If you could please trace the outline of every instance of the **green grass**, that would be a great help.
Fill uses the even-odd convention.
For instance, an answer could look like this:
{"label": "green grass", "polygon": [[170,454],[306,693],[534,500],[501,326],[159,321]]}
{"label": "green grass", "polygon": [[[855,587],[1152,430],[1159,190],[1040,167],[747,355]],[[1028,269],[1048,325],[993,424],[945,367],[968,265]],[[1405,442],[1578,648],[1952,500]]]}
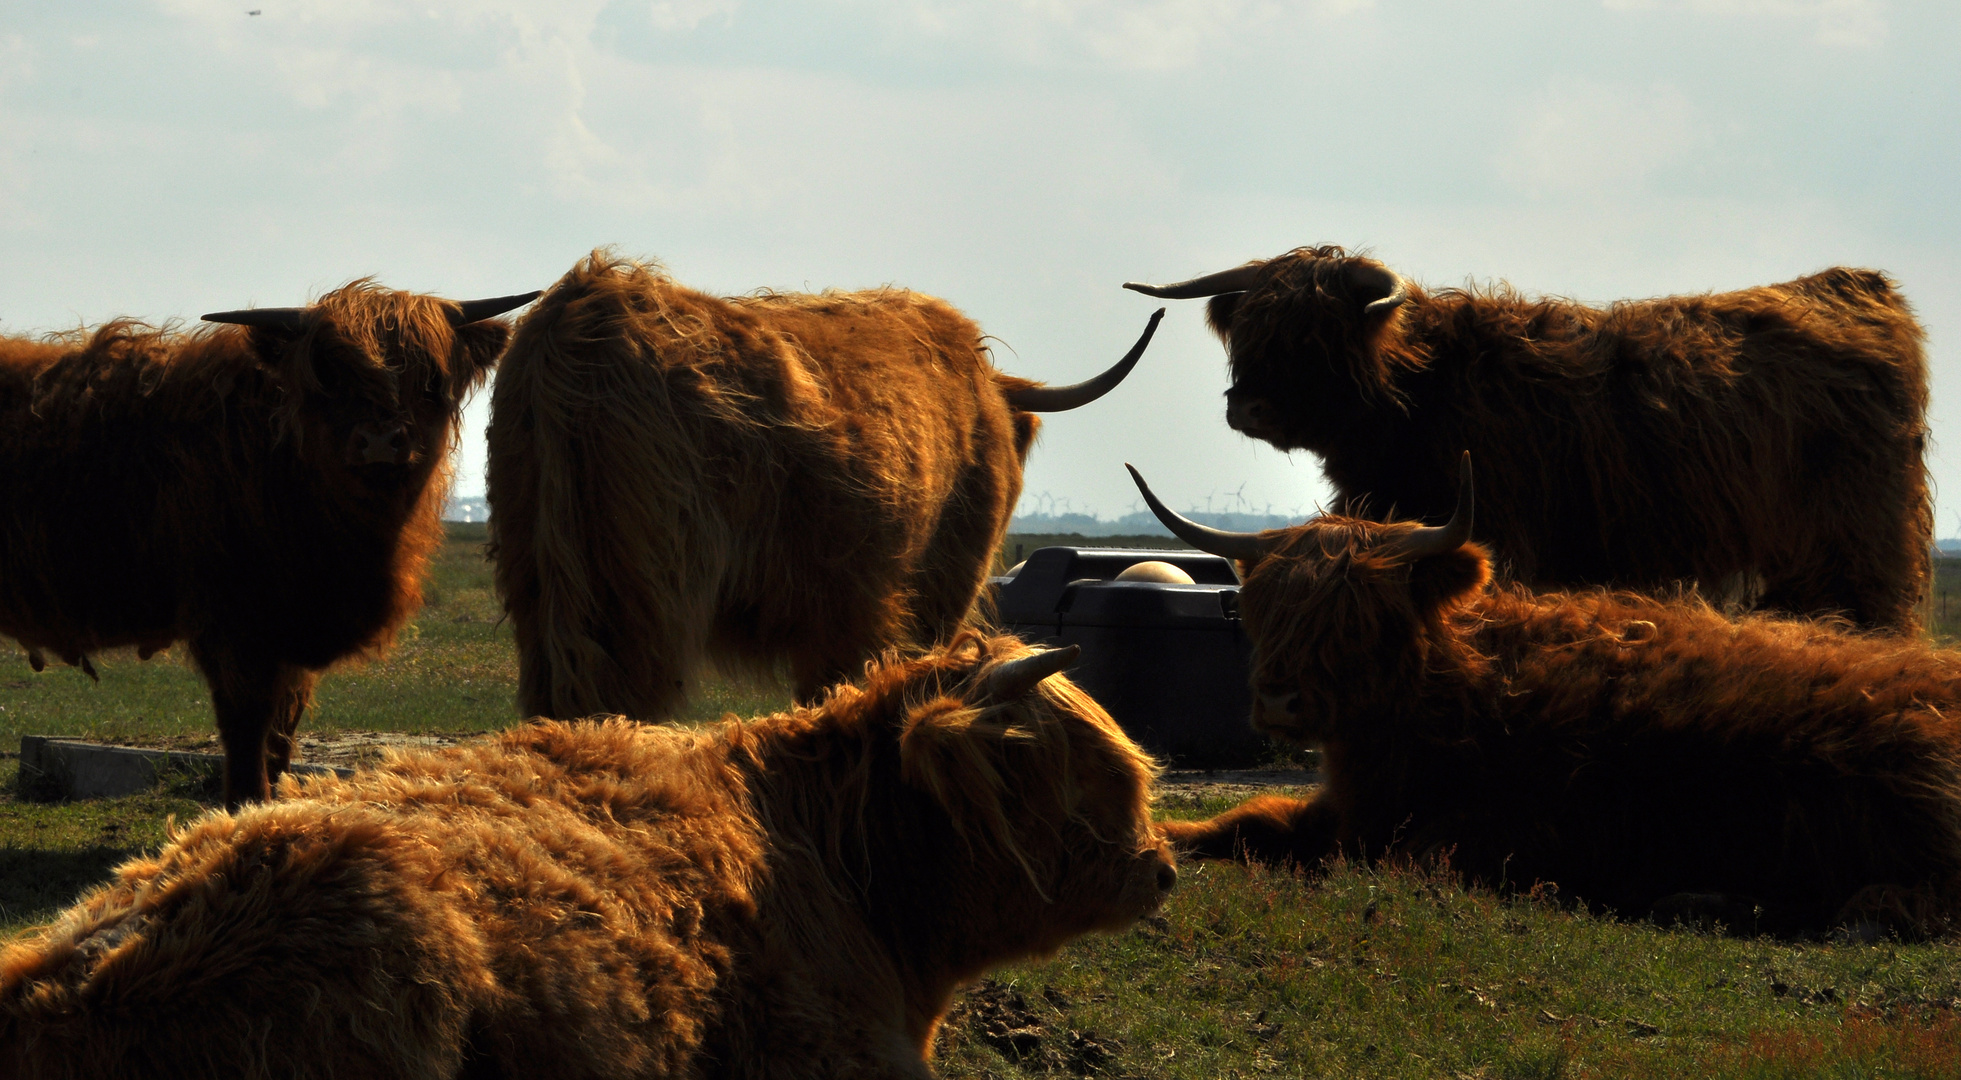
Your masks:
{"label": "green grass", "polygon": [[1934,561],[1934,583],[1923,611],[1923,619],[1934,639],[1942,644],[1951,646],[1961,642],[1961,558],[1937,557]]}
{"label": "green grass", "polygon": [[[1502,897],[1418,872],[1338,866],[1319,878],[1236,866],[1188,864],[1166,909],[1131,932],[1079,943],[1050,960],[1004,968],[963,997],[942,1033],[938,1067],[954,1078],[1080,1076],[1159,1078],[1345,1077],[1582,1080],[1593,1077],[1794,1080],[1961,1078],[1961,945],[1792,943],[1659,928],[1576,913],[1539,897]],[[167,821],[203,812],[193,783],[121,799],[43,805],[13,799],[16,745],[23,732],[192,746],[212,739],[208,701],[196,673],[167,658],[99,657],[100,685],[68,668],[33,675],[18,652],[0,666],[0,934],[44,922],[122,860],[162,843]],[[386,660],[328,674],[303,730],[492,731],[514,723],[515,664],[481,555],[482,526],[456,526],[433,572],[428,606]],[[781,690],[708,687],[690,717],[766,711],[783,703]],[[1952,620],[1930,619],[1936,632],[1961,637],[1961,560],[1942,560],[1940,582],[1954,593]],[[1226,808],[1225,799],[1166,800],[1166,814],[1199,818]]]}
{"label": "green grass", "polygon": [[[467,733],[500,730],[518,719],[515,704],[516,665],[510,630],[493,593],[490,567],[483,557],[485,525],[453,523],[425,587],[426,605],[382,661],[348,664],[325,674],[300,728],[305,732],[376,731]],[[115,650],[93,658],[101,681],[93,682],[82,671],[53,662],[42,674],[32,672],[22,651],[10,644],[0,654],[0,751],[17,751],[23,733],[131,744],[195,747],[215,745],[214,723],[207,689],[178,649],[141,662],[132,650]],[[716,718],[729,710],[745,715],[781,708],[789,698],[781,689],[715,685],[706,685],[683,718],[691,721]]]}
{"label": "green grass", "polygon": [[999,970],[956,1015],[942,1039],[942,1070],[950,1077],[1021,1077],[1081,1072],[1087,1046],[1101,1075],[1155,1077],[1311,1076],[1548,1078],[1565,1077],[1961,1077],[1961,950],[1950,944],[1857,946],[1744,940],[1585,916],[1533,897],[1503,898],[1424,873],[1339,866],[1322,878],[1218,864],[1187,865],[1164,915],[1128,934],[1082,943],[1049,962]]}

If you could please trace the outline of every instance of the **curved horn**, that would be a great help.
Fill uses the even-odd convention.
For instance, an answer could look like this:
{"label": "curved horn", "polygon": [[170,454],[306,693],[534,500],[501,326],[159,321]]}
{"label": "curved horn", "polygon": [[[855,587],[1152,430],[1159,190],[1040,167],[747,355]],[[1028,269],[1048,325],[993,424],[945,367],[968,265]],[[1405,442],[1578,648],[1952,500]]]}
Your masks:
{"label": "curved horn", "polygon": [[1164,299],[1193,299],[1234,292],[1250,291],[1258,282],[1258,276],[1265,263],[1252,263],[1246,265],[1172,284],[1159,286],[1138,282],[1125,282],[1123,288]]}
{"label": "curved horn", "polygon": [[252,308],[206,314],[200,317],[205,322],[232,324],[297,332],[303,328],[306,309],[291,307],[275,308]]}
{"label": "curved horn", "polygon": [[1449,521],[1442,526],[1420,528],[1405,536],[1399,545],[1397,555],[1409,562],[1457,550],[1470,540],[1475,502],[1471,456],[1467,449],[1460,458],[1460,482],[1457,504]]}
{"label": "curved horn", "polygon": [[1135,468],[1125,463],[1152,512],[1178,538],[1205,552],[1250,563],[1263,557],[1269,545],[1259,534],[1231,532],[1212,528],[1187,519],[1171,511],[1158,500]]}
{"label": "curved horn", "polygon": [[1370,318],[1387,314],[1408,300],[1408,286],[1399,275],[1385,267],[1369,263],[1351,263],[1349,271],[1351,284],[1364,289],[1383,291],[1385,295],[1367,304],[1363,310],[1364,316]]}
{"label": "curved horn", "polygon": [[1070,410],[1087,404],[1106,394],[1124,380],[1148,346],[1166,310],[1161,308],[1152,314],[1144,332],[1128,353],[1110,368],[1089,380],[1063,387],[1042,386],[1010,391],[1006,395],[1010,407],[1027,412],[1056,412]]}
{"label": "curved horn", "polygon": [[449,314],[452,326],[458,326],[487,319],[499,315],[528,303],[542,294],[542,290],[536,290],[529,293],[459,302],[460,311]]}
{"label": "curved horn", "polygon": [[1041,651],[998,664],[988,673],[982,698],[986,703],[1003,704],[1017,700],[1031,691],[1044,679],[1069,667],[1080,657],[1080,645],[1072,644]]}

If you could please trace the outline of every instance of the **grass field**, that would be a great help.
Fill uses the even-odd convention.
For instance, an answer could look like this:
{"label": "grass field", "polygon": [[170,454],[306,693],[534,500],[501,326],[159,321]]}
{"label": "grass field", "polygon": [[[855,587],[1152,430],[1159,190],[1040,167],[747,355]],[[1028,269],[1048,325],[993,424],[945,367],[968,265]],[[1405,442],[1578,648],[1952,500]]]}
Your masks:
{"label": "grass field", "polygon": [[[1961,1078],[1961,944],[1787,942],[1666,929],[1576,914],[1540,897],[1501,897],[1414,872],[1339,866],[1316,878],[1229,866],[1188,864],[1165,911],[1131,932],[1074,945],[1050,961],[1005,968],[964,996],[942,1036],[938,1065],[948,1077],[1097,1076],[1101,1077],[1662,1078]],[[302,730],[493,731],[513,722],[514,663],[480,555],[482,526],[456,526],[433,575],[429,604],[388,660],[329,674]],[[0,763],[0,930],[12,932],[46,919],[125,856],[160,844],[168,820],[205,811],[185,787],[121,799],[47,805],[13,797],[15,760]],[[100,685],[69,668],[33,674],[18,651],[0,658],[0,751],[13,759],[24,732],[194,747],[212,742],[208,701],[194,672],[167,658],[97,657]],[[711,687],[691,713],[695,718],[772,709],[784,700],[780,689]],[[1961,561],[1942,561],[1941,580],[1955,607],[1936,632],[1961,639]],[[1182,807],[1179,816],[1204,816],[1225,803]]]}

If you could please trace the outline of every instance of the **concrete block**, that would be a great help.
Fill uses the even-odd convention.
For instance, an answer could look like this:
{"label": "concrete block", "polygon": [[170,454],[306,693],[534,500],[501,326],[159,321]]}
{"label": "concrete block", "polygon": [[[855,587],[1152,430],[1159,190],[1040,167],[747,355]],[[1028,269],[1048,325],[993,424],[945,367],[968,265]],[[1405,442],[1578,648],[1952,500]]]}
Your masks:
{"label": "concrete block", "polygon": [[[20,790],[25,797],[42,801],[114,797],[150,791],[172,773],[221,774],[223,763],[221,755],[110,746],[39,736],[21,736]],[[295,763],[290,770],[299,775],[334,773],[348,777],[353,770],[306,763]]]}

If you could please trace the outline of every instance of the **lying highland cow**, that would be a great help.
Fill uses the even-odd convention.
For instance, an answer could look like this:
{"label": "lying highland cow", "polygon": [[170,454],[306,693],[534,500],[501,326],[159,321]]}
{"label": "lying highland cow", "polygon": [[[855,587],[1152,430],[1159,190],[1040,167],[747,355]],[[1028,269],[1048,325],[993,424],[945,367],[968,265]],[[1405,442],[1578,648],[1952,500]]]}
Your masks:
{"label": "lying highland cow", "polygon": [[463,398],[484,380],[510,330],[489,318],[528,300],[527,296],[464,303],[383,289],[363,280],[328,294],[312,307],[235,311],[205,318],[238,325],[179,334],[126,320],[48,340],[0,339],[0,633],[18,639],[39,671],[46,651],[95,673],[87,657],[103,649],[135,645],[145,657],[181,639],[209,684],[226,759],[225,801],[264,798],[292,754],[292,736],[320,670],[341,659],[382,649],[420,604],[419,574],[440,533],[439,518]]}
{"label": "lying highland cow", "polygon": [[1469,539],[1473,497],[1466,455],[1458,513],[1441,528],[1328,515],[1295,528],[1255,535],[1220,533],[1177,517],[1144,493],[1162,520],[1188,542],[1239,561],[1245,576],[1239,604],[1254,647],[1255,726],[1280,739],[1323,747],[1325,787],[1311,801],[1259,798],[1208,822],[1166,826],[1179,848],[1202,855],[1314,864],[1338,851],[1354,857],[1446,855],[1463,875],[1489,884],[1555,882],[1562,893],[1630,915],[1681,908],[1685,894],[1725,897],[1725,910],[1763,908],[1762,930],[1814,932],[1857,917],[1926,930],[1950,920],[1961,897],[1961,655],[1893,637],[1852,634],[1829,622],[1750,617],[1732,622],[1692,597],[1670,601],[1606,591],[1542,594],[1490,583],[1489,555]]}
{"label": "lying highland cow", "polygon": [[1920,327],[1887,278],[1869,270],[1834,269],[1772,287],[1614,304],[1604,310],[1499,290],[1427,292],[1372,260],[1321,246],[1171,286],[1127,285],[1160,298],[1211,297],[1208,319],[1227,345],[1234,384],[1227,394],[1227,423],[1250,436],[1320,456],[1342,515],[1437,520],[1451,509],[1450,471],[1460,450],[1471,449],[1489,483],[1480,495],[1492,524],[1486,536],[1503,573],[1537,588],[1603,585],[1647,589],[1693,580],[1706,592],[1798,613],[1841,612],[1863,626],[1911,632],[1930,579],[1932,504],[1923,460],[1928,382]]}
{"label": "lying highland cow", "polygon": [[1117,385],[1142,353],[1162,311],[1123,360],[1094,381],[1067,388],[1044,387],[994,370],[977,326],[942,300],[902,290],[716,298],[677,285],[656,268],[594,253],[560,280],[520,324],[494,387],[487,476],[498,588],[518,639],[520,712],[564,718],[611,712],[651,720],[669,717],[685,702],[688,681],[708,662],[738,672],[787,668],[800,700],[813,695],[890,644],[929,646],[965,624],[1020,491],[1022,468],[1041,413],[1083,405]]}
{"label": "lying highland cow", "polygon": [[1049,953],[1082,934],[1121,928],[1156,909],[1177,876],[1146,805],[1154,764],[1059,671],[1076,650],[1034,651],[1013,639],[964,636],[935,655],[871,668],[863,690],[842,685],[817,707],[692,731],[626,723],[537,723],[470,747],[399,756],[350,780],[290,781],[280,802],[206,817],[177,832],[157,856],[133,861],[54,923],[0,953],[0,1076],[30,1080],[188,1077],[926,1077],[933,1035],[957,988],[998,963]]}

